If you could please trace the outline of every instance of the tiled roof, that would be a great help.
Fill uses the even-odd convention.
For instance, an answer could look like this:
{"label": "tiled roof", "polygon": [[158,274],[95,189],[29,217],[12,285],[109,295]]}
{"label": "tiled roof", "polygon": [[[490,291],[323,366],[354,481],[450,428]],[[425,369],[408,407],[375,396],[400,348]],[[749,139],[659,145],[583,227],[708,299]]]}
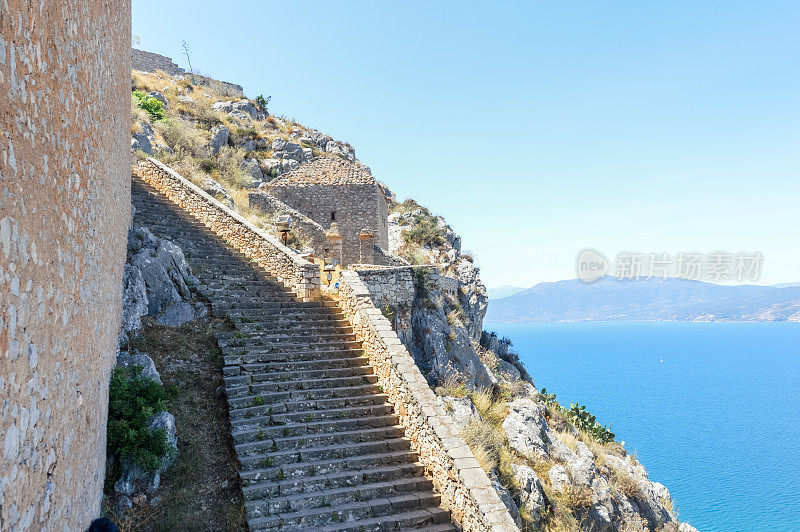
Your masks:
{"label": "tiled roof", "polygon": [[267,187],[280,186],[336,185],[363,185],[376,184],[375,180],[364,167],[344,160],[338,157],[321,157],[279,177],[269,183]]}

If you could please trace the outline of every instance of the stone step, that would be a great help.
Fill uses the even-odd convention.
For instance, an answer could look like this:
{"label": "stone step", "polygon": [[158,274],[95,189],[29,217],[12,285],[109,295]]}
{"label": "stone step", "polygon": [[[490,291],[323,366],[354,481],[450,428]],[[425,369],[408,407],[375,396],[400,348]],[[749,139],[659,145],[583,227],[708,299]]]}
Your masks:
{"label": "stone step", "polygon": [[[329,507],[311,509],[256,518],[248,520],[251,530],[270,530],[277,526],[282,530],[306,530],[314,528],[330,526],[330,530],[359,530],[363,523],[356,528],[342,528],[342,526],[357,526],[350,522],[358,520],[370,520],[384,516],[388,518],[380,521],[384,523],[394,521],[400,526],[417,526],[436,522],[437,516],[431,508],[439,504],[440,496],[432,491],[399,494],[367,501],[355,502]],[[438,516],[444,514],[449,520],[449,513],[436,507]]]}
{"label": "stone step", "polygon": [[[284,437],[296,437],[304,435],[323,433],[333,433],[339,431],[350,431],[365,427],[374,428],[397,424],[399,418],[392,413],[392,409],[388,404],[383,407],[365,407],[350,409],[332,410],[329,416],[321,416],[319,412],[296,413],[271,416],[267,418],[268,423],[261,424],[254,426],[235,428],[232,434],[235,444],[253,444],[252,448],[260,450],[263,446],[259,442],[278,439]],[[243,452],[250,447],[242,447]]]}
{"label": "stone step", "polygon": [[[353,417],[360,415],[384,415],[393,413],[393,407],[384,401],[379,403],[377,398],[383,398],[387,396],[378,394],[373,396],[355,397],[344,399],[336,399],[334,404],[332,400],[283,403],[276,405],[270,405],[273,413],[268,415],[230,420],[235,433],[250,430],[256,431],[261,428],[273,425],[284,425],[288,423],[297,423],[307,421],[310,415],[312,420],[335,419]],[[281,413],[275,413],[275,406],[281,407]],[[327,404],[328,408],[324,408]]]}
{"label": "stone step", "polygon": [[395,513],[388,517],[378,517],[346,522],[327,526],[320,529],[321,532],[355,532],[401,530],[421,530],[439,532],[443,531],[448,532],[458,530],[450,522],[450,512],[437,507],[431,506],[424,509]]}
{"label": "stone step", "polygon": [[223,375],[225,384],[253,385],[260,383],[280,383],[312,380],[320,378],[347,378],[374,374],[370,366],[363,365],[361,366],[352,366],[314,370],[310,369],[294,371],[248,372],[237,366],[228,366],[224,368]]}
{"label": "stone step", "polygon": [[359,484],[343,487],[329,488],[293,495],[279,496],[245,503],[245,510],[250,518],[300,511],[310,509],[342,505],[355,501],[364,501],[416,491],[429,492],[433,490],[433,483],[423,476],[413,476],[393,480]]}
{"label": "stone step", "polygon": [[284,391],[296,391],[329,387],[334,388],[340,388],[373,384],[377,384],[377,377],[373,375],[358,375],[356,376],[280,382],[241,383],[241,377],[234,377],[224,378],[226,392],[229,398],[245,395],[259,395]]}
{"label": "stone step", "polygon": [[[274,455],[282,451],[297,451],[300,457],[297,461],[319,460],[325,457],[335,457],[340,447],[350,444],[372,442],[398,438],[402,439],[404,433],[402,427],[397,426],[397,416],[385,416],[364,420],[351,420],[339,427],[331,426],[335,423],[324,422],[321,426],[322,431],[255,441],[234,445],[243,467],[252,466],[251,459],[269,455]],[[292,424],[293,429],[299,431],[313,424]]]}
{"label": "stone step", "polygon": [[[362,395],[369,395],[382,393],[380,386],[376,384],[364,384],[339,387],[299,389],[293,390],[282,390],[270,393],[253,394],[232,396],[228,394],[228,401],[231,408],[231,418],[245,417],[249,413],[253,415],[264,415],[269,409],[271,404],[290,401],[313,400],[321,400],[337,398],[344,398]],[[256,397],[260,397],[261,405],[256,404]]]}
{"label": "stone step", "polygon": [[[418,460],[417,452],[411,451],[409,441],[403,437],[389,440],[343,445],[338,449],[325,446],[314,449],[307,449],[303,451],[275,452],[249,458],[248,467],[243,466],[240,475],[244,486],[258,485],[260,483],[272,483],[288,479],[298,479],[347,471],[380,467],[404,463],[412,463]],[[321,458],[311,461],[301,459],[307,456],[318,456]]]}
{"label": "stone step", "polygon": [[308,492],[315,492],[320,490],[356,486],[376,482],[386,482],[408,477],[421,476],[424,469],[422,465],[417,462],[404,462],[401,463],[370,468],[340,471],[321,475],[309,476],[299,476],[280,481],[256,483],[243,487],[245,499],[251,501],[266,497],[274,497],[295,495]]}
{"label": "stone step", "polygon": [[351,367],[369,367],[367,357],[343,357],[328,359],[319,359],[308,361],[286,361],[262,363],[252,363],[226,364],[224,369],[227,375],[245,374],[245,373],[253,375],[261,373],[265,374],[283,372],[296,372],[300,371],[305,372],[317,370],[350,368]]}
{"label": "stone step", "polygon": [[[299,363],[302,362],[310,362],[327,359],[365,357],[363,350],[353,349],[340,349],[305,351],[300,351],[289,353],[270,350],[262,352],[252,349],[245,354],[240,354],[224,355],[224,361],[226,365],[234,365],[256,363],[264,363],[294,361]],[[234,348],[227,351],[244,350],[244,348]]]}

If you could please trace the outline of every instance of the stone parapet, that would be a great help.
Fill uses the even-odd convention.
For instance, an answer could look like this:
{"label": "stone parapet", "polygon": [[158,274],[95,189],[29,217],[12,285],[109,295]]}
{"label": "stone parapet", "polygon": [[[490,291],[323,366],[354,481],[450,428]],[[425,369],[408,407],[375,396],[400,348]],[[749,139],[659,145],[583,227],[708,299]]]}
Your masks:
{"label": "stone parapet", "polygon": [[464,441],[458,434],[458,430],[437,399],[411,356],[393,330],[391,324],[373,302],[370,290],[356,271],[346,270],[341,273],[338,295],[339,302],[378,377],[379,382],[398,416],[408,438],[442,499],[443,506],[450,510],[453,518],[465,531],[482,531],[505,532],[519,530],[488,478]]}
{"label": "stone parapet", "polygon": [[274,237],[259,229],[238,214],[162,163],[150,157],[133,170],[135,175],[164,194],[168,199],[179,206],[262,267],[286,285],[302,300],[308,301],[320,299],[320,274],[318,265],[309,262]]}
{"label": "stone parapet", "polygon": [[306,241],[314,249],[316,256],[324,256],[322,250],[328,245],[326,231],[324,227],[295,209],[289,206],[262,190],[248,193],[248,202],[250,207],[270,216],[289,215],[291,219],[291,231],[301,239]]}

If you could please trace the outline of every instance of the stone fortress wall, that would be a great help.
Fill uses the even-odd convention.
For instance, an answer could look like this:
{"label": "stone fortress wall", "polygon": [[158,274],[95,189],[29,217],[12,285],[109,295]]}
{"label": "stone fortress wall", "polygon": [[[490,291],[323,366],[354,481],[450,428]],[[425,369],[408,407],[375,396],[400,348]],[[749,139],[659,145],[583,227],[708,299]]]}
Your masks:
{"label": "stone fortress wall", "polygon": [[121,284],[130,211],[129,160],[130,124],[129,91],[131,9],[129,0],[6,0],[0,14],[0,117],[3,133],[0,137],[0,422],[0,530],[84,530],[99,513],[104,479],[108,385],[115,358],[121,317]]}
{"label": "stone fortress wall", "polygon": [[[186,75],[186,71],[173,62],[170,58],[159,54],[144,51],[133,48],[131,54],[132,69],[147,72],[154,72],[161,69],[171,76]],[[200,74],[190,74],[194,79],[196,83],[202,84],[213,88],[222,94],[232,97],[244,98],[243,87],[239,85],[214,79]]]}

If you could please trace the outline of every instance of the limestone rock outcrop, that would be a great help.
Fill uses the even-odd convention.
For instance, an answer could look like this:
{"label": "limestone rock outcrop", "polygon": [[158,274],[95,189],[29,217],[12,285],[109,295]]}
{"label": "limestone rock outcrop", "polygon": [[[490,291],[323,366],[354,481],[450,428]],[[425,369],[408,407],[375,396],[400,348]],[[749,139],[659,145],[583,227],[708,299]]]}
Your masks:
{"label": "limestone rock outcrop", "polygon": [[124,346],[141,327],[141,317],[147,315],[155,318],[158,323],[171,326],[179,326],[206,313],[205,307],[199,303],[193,303],[189,285],[198,282],[191,273],[181,249],[169,241],[156,237],[145,227],[134,227],[129,231],[127,247],[128,251],[128,259],[125,265],[123,281],[123,309],[122,328],[120,334],[120,345]]}

